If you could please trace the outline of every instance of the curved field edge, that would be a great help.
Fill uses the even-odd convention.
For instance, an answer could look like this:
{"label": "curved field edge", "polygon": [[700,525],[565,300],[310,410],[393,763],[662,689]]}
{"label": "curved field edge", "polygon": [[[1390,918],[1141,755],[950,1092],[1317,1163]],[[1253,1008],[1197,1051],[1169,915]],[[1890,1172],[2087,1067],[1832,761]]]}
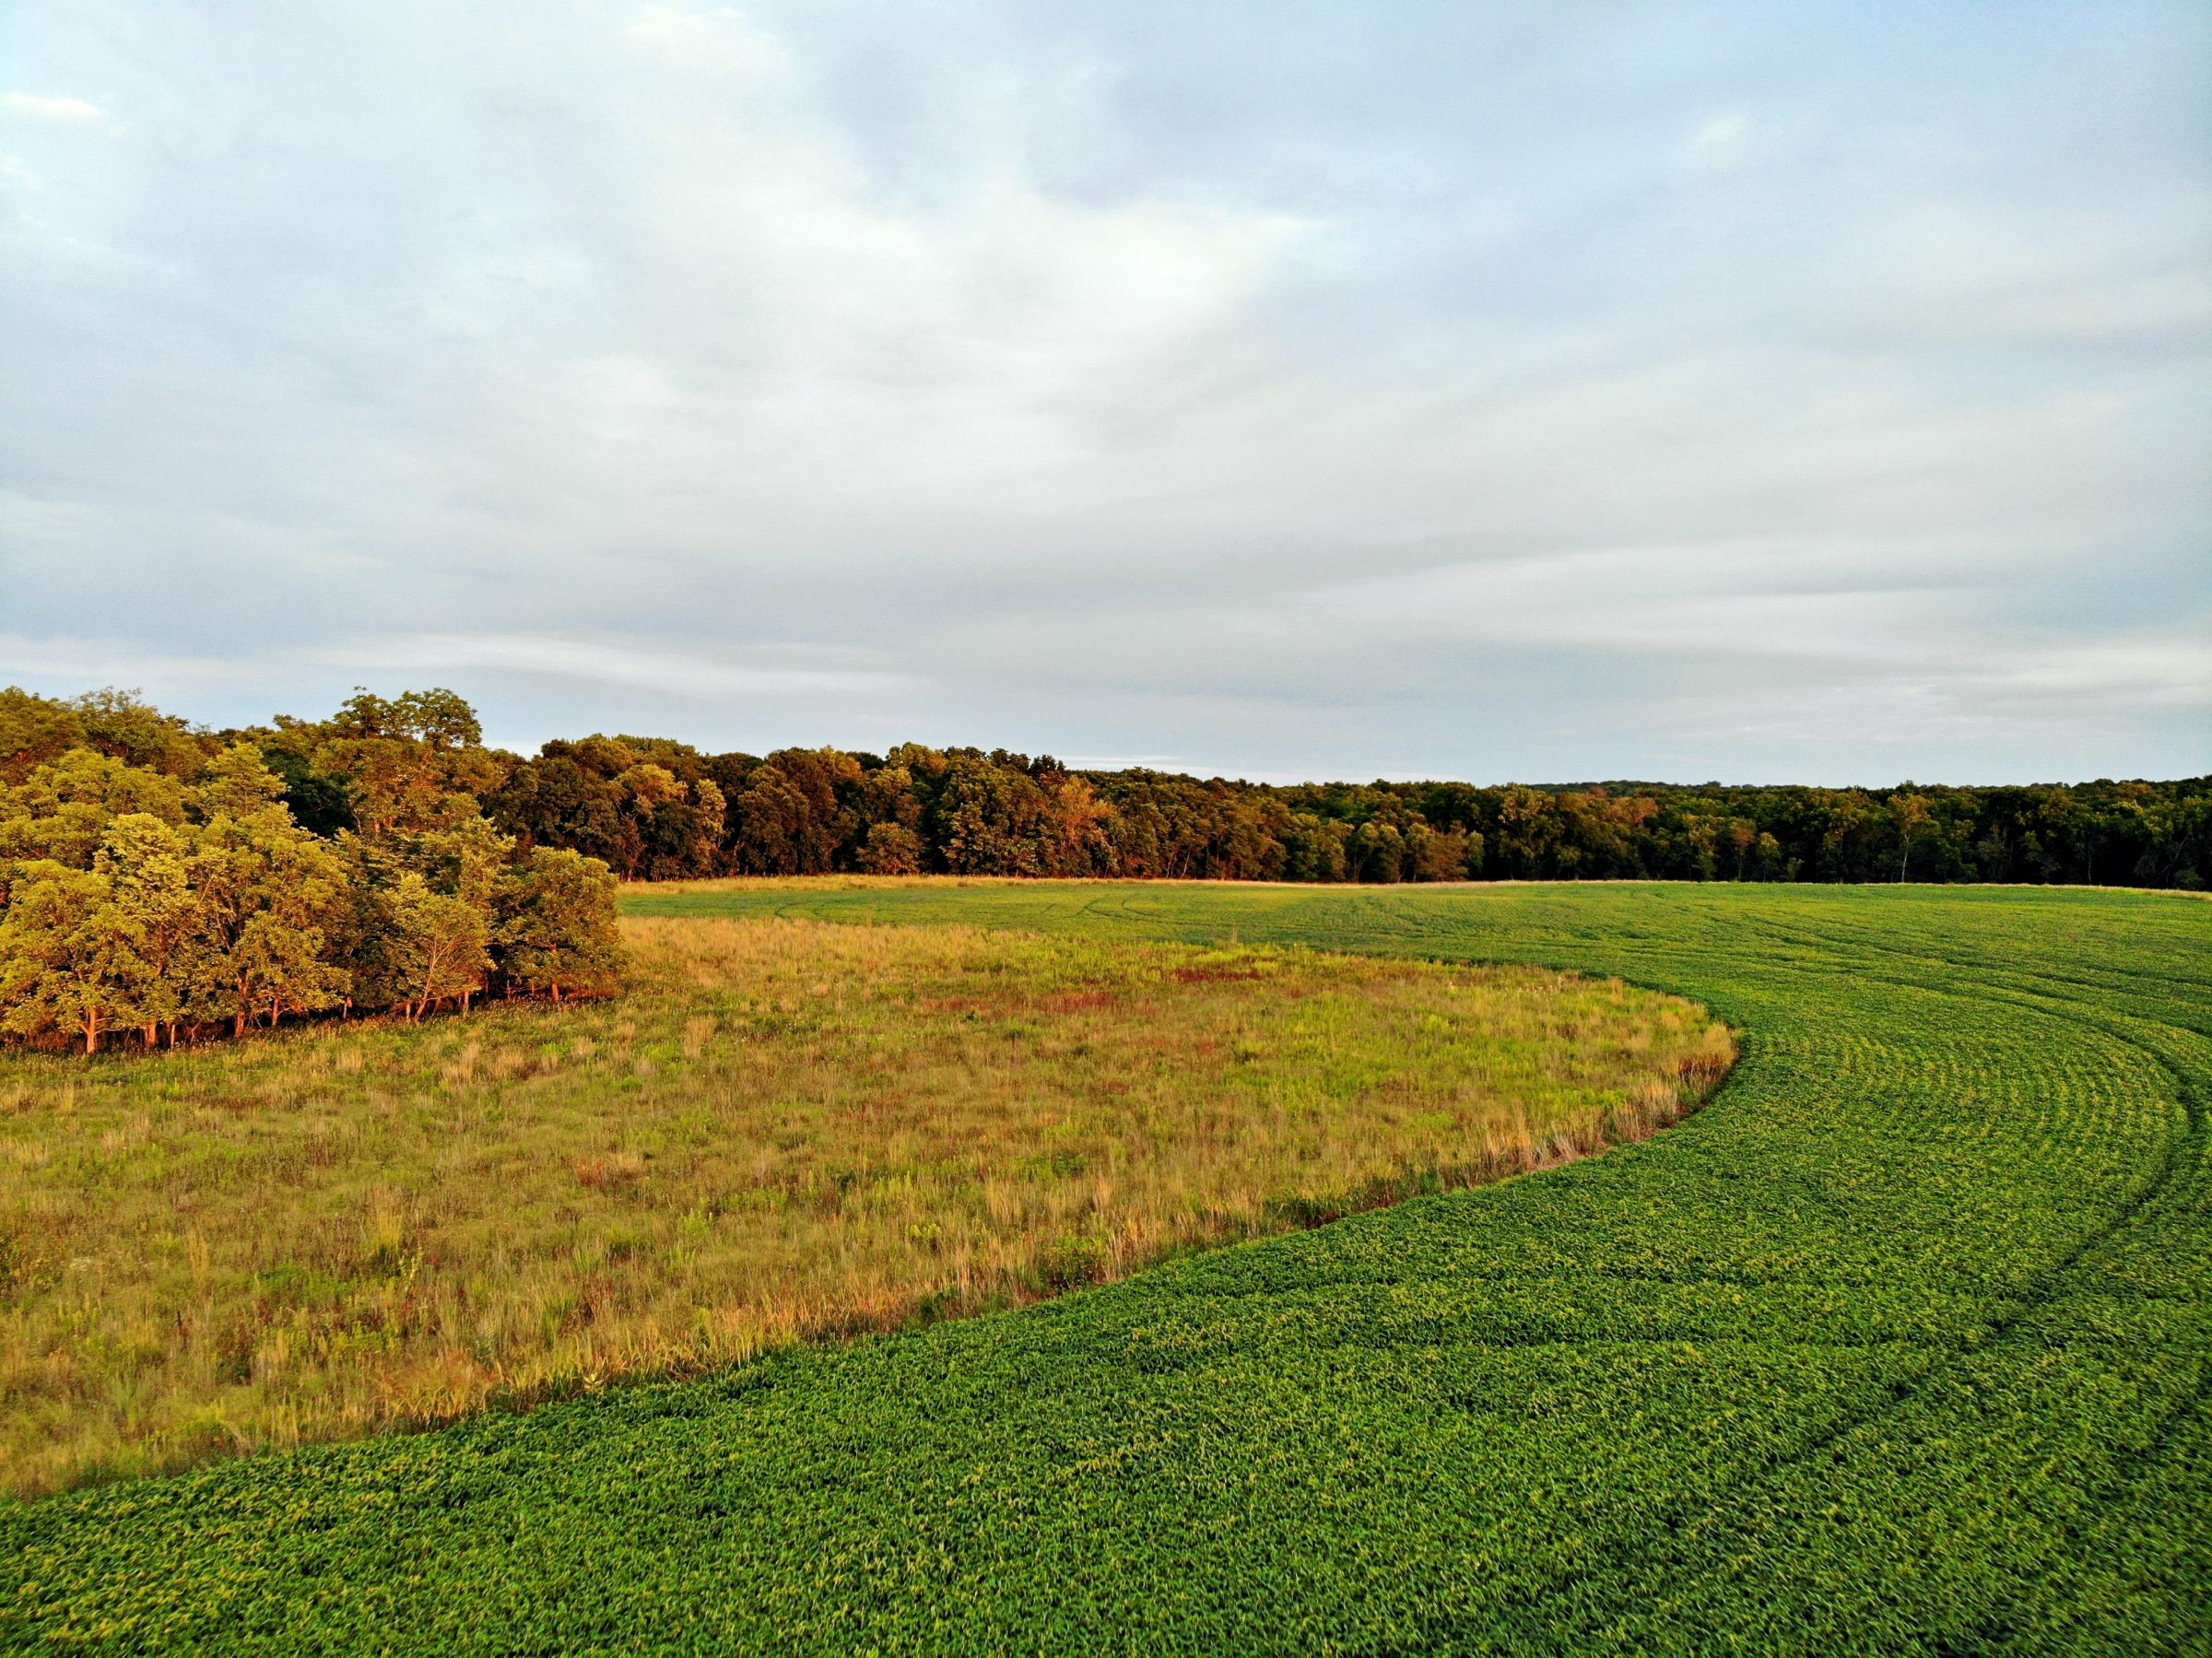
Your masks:
{"label": "curved field edge", "polygon": [[18,1057],[0,1071],[0,1487],[27,1497],[289,1445],[365,1438],[638,1382],[709,1375],[798,1341],[879,1332],[1022,1304],[1188,1252],[1548,1164],[1664,1126],[1703,1100],[1735,1055],[1726,1028],[1682,1000],[1542,969],[1453,967],[1397,958],[1112,940],[959,927],[863,927],[772,918],[626,919],[633,966],[628,996],[565,1007],[493,1003],[462,1021],[351,1021],[174,1053]]}
{"label": "curved field edge", "polygon": [[253,1463],[40,1505],[0,1521],[18,1564],[0,1634],[135,1648],[219,1644],[228,1650],[803,1650],[2196,1652],[2210,1627],[2212,1182],[2204,1146],[2212,933],[2203,906],[2126,895],[1828,889],[1784,893],[1685,888],[1306,893],[1043,887],[651,893],[643,902],[1365,949],[1577,968],[1694,997],[1745,1032],[1743,1061],[1719,1099],[1664,1137],[1559,1169],[1199,1258],[1027,1311],[827,1353],[796,1353],[719,1382],[650,1390],[421,1437]]}

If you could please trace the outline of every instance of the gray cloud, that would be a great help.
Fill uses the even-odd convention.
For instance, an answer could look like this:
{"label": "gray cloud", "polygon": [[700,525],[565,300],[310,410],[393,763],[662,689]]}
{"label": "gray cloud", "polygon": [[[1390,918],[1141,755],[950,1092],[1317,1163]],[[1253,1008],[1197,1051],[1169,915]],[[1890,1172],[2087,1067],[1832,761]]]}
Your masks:
{"label": "gray cloud", "polygon": [[515,744],[585,728],[656,729],[714,746],[968,739],[1253,773],[1983,779],[2201,770],[2212,712],[2212,137],[2201,114],[2212,40],[2194,7],[2029,8],[1996,32],[1980,8],[1637,8],[1599,32],[1579,13],[1153,11],[663,6],[225,9],[218,16],[31,5],[0,24],[0,675],[61,689],[114,678],[218,720],[325,704],[353,683],[453,682]]}

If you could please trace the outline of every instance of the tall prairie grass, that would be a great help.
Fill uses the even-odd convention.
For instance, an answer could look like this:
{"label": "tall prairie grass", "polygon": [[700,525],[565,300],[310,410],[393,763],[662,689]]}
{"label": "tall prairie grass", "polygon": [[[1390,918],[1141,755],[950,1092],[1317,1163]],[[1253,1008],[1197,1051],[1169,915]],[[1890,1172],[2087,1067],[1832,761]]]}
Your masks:
{"label": "tall prairie grass", "polygon": [[965,930],[841,927],[803,922],[630,919],[636,982],[622,1000],[571,1007],[496,1006],[441,1023],[326,1025],[197,1052],[0,1061],[0,1487],[23,1495],[269,1446],[429,1423],[467,1411],[737,1362],[784,1343],[1005,1306],[1126,1273],[1176,1251],[1296,1227],[1411,1194],[1490,1179],[1651,1131],[1707,1094],[1734,1057],[1729,1033],[1693,1005],[1611,982],[1528,969],[1485,970],[1287,951],[1102,943]]}

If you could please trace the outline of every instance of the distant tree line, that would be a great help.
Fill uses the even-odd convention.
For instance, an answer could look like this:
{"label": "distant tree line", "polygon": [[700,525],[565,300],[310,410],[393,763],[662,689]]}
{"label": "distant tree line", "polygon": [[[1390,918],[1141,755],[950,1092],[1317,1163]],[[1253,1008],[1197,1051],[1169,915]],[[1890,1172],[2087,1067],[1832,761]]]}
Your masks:
{"label": "distant tree line", "polygon": [[2212,869],[2212,779],[1975,788],[1906,783],[1888,791],[1618,782],[1547,786],[1382,782],[1276,787],[1142,770],[1090,771],[1007,751],[902,746],[883,756],[824,748],[712,755],[667,739],[597,736],[546,744],[536,758],[509,761],[485,808],[519,844],[583,851],[629,880],[843,872],[1194,878],[1387,883],[1470,878],[2065,883],[2199,888]]}
{"label": "distant tree line", "polygon": [[97,1050],[112,1039],[169,1045],[328,1010],[389,1010],[410,1019],[488,992],[557,998],[610,988],[621,969],[610,872],[603,863],[565,847],[519,841],[483,814],[479,795],[506,782],[516,762],[485,749],[474,711],[449,691],[415,692],[390,701],[362,692],[321,723],[285,719],[269,728],[211,734],[113,690],[63,700],[0,690],[0,1033],[29,1043]]}

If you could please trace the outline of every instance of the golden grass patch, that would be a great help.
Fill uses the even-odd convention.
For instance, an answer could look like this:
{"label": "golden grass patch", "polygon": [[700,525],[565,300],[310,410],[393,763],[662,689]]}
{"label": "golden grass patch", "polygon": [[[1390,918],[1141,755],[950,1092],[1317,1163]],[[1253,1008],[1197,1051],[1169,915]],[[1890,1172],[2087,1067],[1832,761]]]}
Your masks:
{"label": "golden grass patch", "polygon": [[947,928],[856,928],[783,921],[627,920],[635,985],[618,1003],[495,1006],[460,1019],[331,1025],[180,1054],[8,1058],[0,1076],[0,1486],[25,1494],[257,1448],[436,1421],[473,1409],[737,1362],[787,1342],[989,1309],[1121,1276],[1177,1251],[1288,1229],[1406,1195],[1487,1180],[1650,1132],[1711,1091],[1735,1052],[1727,1031],[1688,1003],[1571,975],[1267,950],[1123,945]]}

